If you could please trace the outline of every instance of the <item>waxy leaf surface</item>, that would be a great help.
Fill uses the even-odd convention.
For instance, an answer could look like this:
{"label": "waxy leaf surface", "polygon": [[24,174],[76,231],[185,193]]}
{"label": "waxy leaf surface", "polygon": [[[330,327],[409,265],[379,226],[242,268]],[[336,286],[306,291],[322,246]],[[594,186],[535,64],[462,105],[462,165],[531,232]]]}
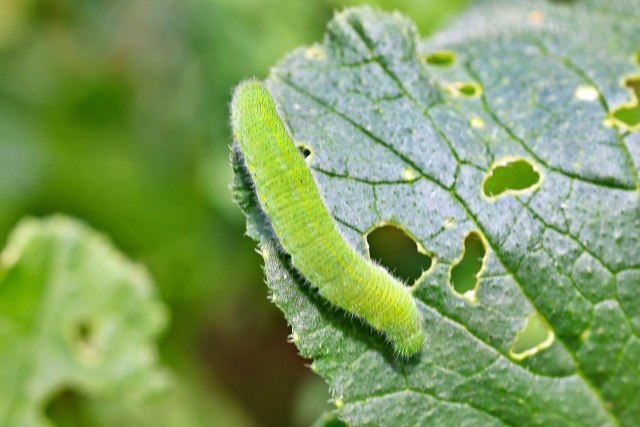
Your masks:
{"label": "waxy leaf surface", "polygon": [[[408,18],[367,8],[349,9],[336,14],[322,43],[293,51],[273,69],[267,82],[295,141],[311,151],[310,166],[325,203],[346,240],[367,258],[366,232],[385,222],[401,227],[433,257],[433,266],[416,284],[413,294],[418,301],[428,336],[423,351],[409,360],[397,358],[383,336],[324,301],[291,267],[269,228],[269,221],[257,208],[249,179],[235,158],[235,196],[248,217],[248,233],[261,244],[271,296],[292,326],[292,338],[303,356],[313,359],[312,369],[328,381],[339,416],[351,426],[637,426],[640,412],[640,131],[613,117],[618,108],[632,109],[638,100],[622,80],[640,74],[640,3],[630,0],[562,1],[478,1],[449,28],[423,41]],[[486,250],[476,289],[462,295],[449,285],[450,270],[461,261],[469,233],[480,235]],[[513,344],[529,320],[547,331],[547,339],[526,354]],[[515,180],[512,186],[485,182],[492,176]],[[532,175],[517,177],[518,169]]]}

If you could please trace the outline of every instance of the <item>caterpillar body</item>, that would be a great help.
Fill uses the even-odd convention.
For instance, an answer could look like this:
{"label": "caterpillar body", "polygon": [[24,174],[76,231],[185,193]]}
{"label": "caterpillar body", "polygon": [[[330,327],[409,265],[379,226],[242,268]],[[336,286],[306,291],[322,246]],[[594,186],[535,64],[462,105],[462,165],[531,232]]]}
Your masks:
{"label": "caterpillar body", "polygon": [[406,287],[383,268],[363,258],[343,239],[323,202],[310,170],[294,143],[277,111],[275,102],[264,84],[256,80],[248,80],[236,87],[232,102],[232,126],[236,143],[242,153],[246,168],[252,178],[260,206],[270,219],[274,230],[285,251],[291,255],[293,266],[305,276],[329,302],[363,319],[376,329],[384,332],[399,355],[408,356],[420,352],[425,340],[422,319],[413,298]]}

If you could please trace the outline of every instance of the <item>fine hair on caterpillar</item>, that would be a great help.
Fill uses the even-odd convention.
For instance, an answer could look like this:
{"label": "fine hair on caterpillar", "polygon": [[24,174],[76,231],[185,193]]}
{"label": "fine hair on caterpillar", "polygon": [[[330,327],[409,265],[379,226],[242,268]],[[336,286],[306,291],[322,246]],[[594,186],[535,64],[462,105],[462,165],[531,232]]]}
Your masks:
{"label": "fine hair on caterpillar", "polygon": [[231,120],[236,148],[251,180],[258,204],[269,219],[277,240],[286,253],[290,255],[293,266],[304,278],[318,289],[319,294],[332,304],[361,319],[388,338],[396,352],[403,356],[413,355],[422,349],[426,337],[416,302],[405,285],[380,266],[361,256],[344,239],[324,204],[308,166],[279,115],[273,98],[264,84],[256,80],[246,80],[236,88],[231,105],[232,115]]}

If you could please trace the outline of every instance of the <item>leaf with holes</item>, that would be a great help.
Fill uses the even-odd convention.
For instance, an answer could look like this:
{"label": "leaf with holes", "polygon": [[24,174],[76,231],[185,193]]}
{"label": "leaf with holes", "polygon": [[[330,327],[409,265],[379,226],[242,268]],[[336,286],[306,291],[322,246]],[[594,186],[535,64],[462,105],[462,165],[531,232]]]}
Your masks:
{"label": "leaf with holes", "polygon": [[[256,202],[252,183],[237,152],[234,160],[236,199],[247,215],[248,233],[260,243],[271,297],[292,326],[292,338],[303,356],[313,359],[312,369],[329,382],[339,416],[351,426],[635,426],[640,418],[640,131],[637,118],[640,64],[640,3],[630,0],[587,0],[571,2],[480,0],[448,30],[422,41],[408,18],[367,8],[347,9],[330,21],[324,42],[292,52],[274,68],[266,82],[293,137],[307,161],[324,202],[343,238],[365,258],[372,257],[404,279],[419,307],[427,339],[420,353],[410,358],[398,358],[382,334],[325,301],[292,265]],[[396,235],[409,240],[414,253],[382,259],[380,248],[397,252]],[[413,258],[413,269],[401,264]]]}
{"label": "leaf with holes", "polygon": [[94,397],[107,398],[119,402],[146,396],[164,387],[167,377],[156,362],[156,351],[153,341],[166,323],[166,313],[156,296],[153,284],[145,268],[128,261],[102,236],[78,222],[62,216],[56,216],[44,220],[28,219],[22,221],[12,233],[0,257],[0,420],[2,426],[52,426],[44,416],[44,406],[61,390],[72,389]]}

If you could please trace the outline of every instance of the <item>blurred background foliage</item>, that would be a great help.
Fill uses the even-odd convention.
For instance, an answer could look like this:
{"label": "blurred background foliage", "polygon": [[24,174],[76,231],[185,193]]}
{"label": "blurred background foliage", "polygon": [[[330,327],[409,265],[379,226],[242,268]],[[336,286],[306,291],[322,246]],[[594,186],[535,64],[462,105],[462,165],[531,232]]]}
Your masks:
{"label": "blurred background foliage", "polygon": [[[62,390],[49,402],[45,412],[58,426],[310,426],[329,405],[326,383],[311,373],[293,345],[286,342],[289,330],[279,310],[267,303],[260,258],[254,251],[254,243],[244,236],[244,218],[232,202],[227,186],[232,177],[228,162],[228,106],[233,86],[247,76],[266,78],[269,68],[288,51],[320,40],[334,10],[364,2],[351,0],[0,0],[0,235],[5,243],[9,231],[22,216],[59,212],[75,216],[110,236],[117,247],[130,257],[147,265],[171,314],[171,323],[159,343],[162,363],[174,372],[175,388],[147,402],[130,404],[79,394],[77,390]],[[366,2],[387,10],[397,9],[411,17],[426,36],[464,6],[465,0],[374,0]]]}

